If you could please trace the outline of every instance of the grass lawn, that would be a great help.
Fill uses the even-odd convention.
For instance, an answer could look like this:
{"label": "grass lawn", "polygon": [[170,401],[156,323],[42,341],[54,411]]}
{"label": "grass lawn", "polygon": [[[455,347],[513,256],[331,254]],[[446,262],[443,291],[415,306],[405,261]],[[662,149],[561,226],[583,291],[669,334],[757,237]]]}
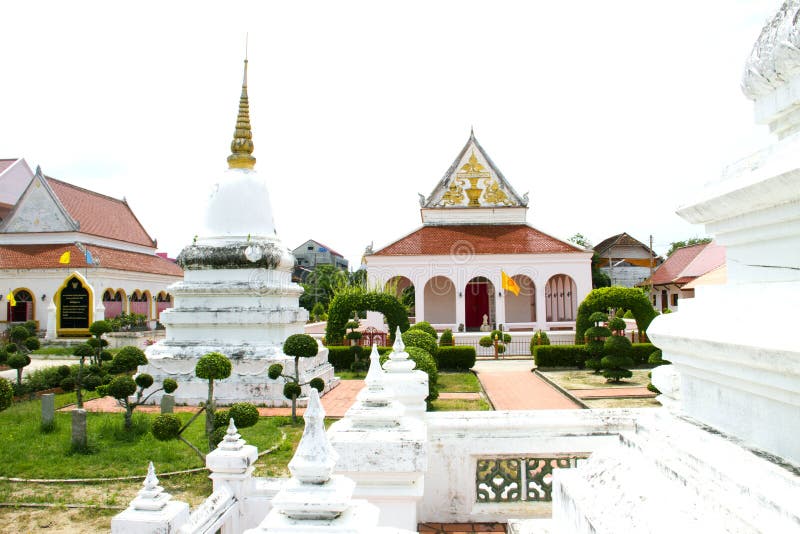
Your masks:
{"label": "grass lawn", "polygon": [[485,399],[479,398],[481,399],[437,399],[432,402],[431,411],[490,411],[491,407]]}
{"label": "grass lawn", "polygon": [[607,399],[583,399],[584,403],[592,409],[607,408],[639,408],[658,407],[662,406],[658,401],[653,398],[611,398]]}
{"label": "grass lawn", "polygon": [[358,379],[363,380],[366,376],[366,372],[354,372],[347,370],[337,371],[333,374],[343,380],[354,380]]}
{"label": "grass lawn", "polygon": [[437,385],[439,392],[480,392],[481,390],[479,382],[476,375],[471,372],[441,372],[438,376],[438,381]]}
{"label": "grass lawn", "polygon": [[[202,466],[202,462],[189,447],[179,441],[161,442],[155,439],[149,431],[150,422],[155,415],[134,412],[134,429],[126,432],[123,428],[123,414],[88,413],[89,454],[70,451],[71,414],[64,412],[56,413],[56,429],[49,433],[40,433],[40,400],[17,403],[0,414],[0,476],[31,478],[79,478],[112,477],[145,474],[148,461],[153,461],[157,472],[177,471]],[[263,417],[255,426],[240,430],[243,438],[263,451],[281,441],[282,432],[286,433],[291,443],[302,431],[302,421],[294,426],[285,417]],[[205,452],[207,448],[204,444],[204,416],[200,416],[184,434],[187,439]],[[275,460],[275,465],[264,465],[265,474],[281,475],[292,451],[280,450],[274,455],[267,455],[270,461]],[[73,394],[57,395],[57,405],[63,405],[75,399]],[[185,422],[192,416],[188,413],[177,414]]]}

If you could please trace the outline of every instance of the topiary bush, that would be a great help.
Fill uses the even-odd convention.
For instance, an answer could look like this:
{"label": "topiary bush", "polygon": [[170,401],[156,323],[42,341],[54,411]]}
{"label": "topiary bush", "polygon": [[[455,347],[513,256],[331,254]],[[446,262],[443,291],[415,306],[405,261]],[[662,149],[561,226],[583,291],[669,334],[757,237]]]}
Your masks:
{"label": "topiary bush", "polygon": [[627,310],[624,314],[623,317],[625,319],[633,319],[635,318],[633,313],[631,310]]}
{"label": "topiary bush", "polygon": [[651,353],[648,357],[648,363],[656,367],[662,365],[666,365],[671,364],[671,362],[663,359],[663,357],[661,349],[657,349]]}
{"label": "topiary bush", "polygon": [[645,332],[650,323],[656,314],[646,293],[638,288],[629,288],[618,286],[613,286],[592,290],[580,305],[578,309],[578,315],[576,319],[576,334],[575,341],[579,344],[584,343],[584,332],[592,326],[591,315],[595,312],[602,312],[610,308],[623,308],[632,312],[635,317],[639,332]]}
{"label": "topiary bush", "polygon": [[476,359],[476,351],[474,347],[470,346],[440,346],[434,358],[436,362],[438,370],[446,370],[465,371],[470,369],[475,365]]}
{"label": "topiary bush", "polygon": [[310,387],[315,389],[320,393],[322,393],[324,389],[325,385],[324,381],[322,378],[316,377],[309,381],[309,385]]}
{"label": "topiary bush", "polygon": [[630,356],[632,349],[630,340],[623,336],[612,335],[604,342],[604,350],[605,356],[601,359],[601,363],[603,371],[603,376],[610,382],[618,383],[623,378],[628,378],[632,377],[632,373],[628,368],[633,366],[634,362]]}
{"label": "topiary bush", "polygon": [[213,442],[212,435],[214,431],[214,418],[216,407],[214,396],[214,380],[224,379],[230,376],[232,369],[232,365],[229,359],[224,355],[218,352],[210,352],[201,357],[198,361],[195,368],[195,375],[199,378],[208,380],[208,393],[206,402],[202,409],[206,412],[205,430],[209,445],[209,450],[213,450],[217,444]]}
{"label": "topiary bush", "polygon": [[103,385],[103,381],[101,377],[96,375],[90,375],[84,378],[83,384],[84,388],[88,391],[95,391],[98,387]]}
{"label": "topiary bush", "polygon": [[[356,358],[356,352],[360,356],[364,349],[359,346],[328,346],[328,362],[333,366],[336,371],[351,370]],[[378,347],[379,354],[383,355],[392,351],[392,347]],[[367,357],[360,357],[363,361],[368,365]]]}
{"label": "topiary bush", "polygon": [[[259,413],[257,407],[253,404],[245,402],[240,402],[232,404],[229,410],[229,417],[233,418],[235,426],[238,428],[245,428],[254,426],[259,421]],[[224,425],[227,426],[228,422]]]}
{"label": "topiary bush", "polygon": [[163,381],[162,387],[165,393],[170,394],[174,392],[178,388],[178,383],[174,379],[168,378]]}
{"label": "topiary bush", "polygon": [[393,342],[397,326],[402,333],[409,329],[408,313],[404,305],[393,295],[381,292],[367,291],[359,287],[350,287],[335,294],[329,305],[325,337],[328,343],[337,344],[344,338],[347,323],[356,311],[374,311],[381,312],[386,319],[390,336],[390,342]]}
{"label": "topiary bush", "polygon": [[439,339],[439,347],[450,347],[454,345],[454,341],[453,334],[451,329],[445,329],[442,333]]}
{"label": "topiary bush", "polygon": [[161,414],[156,417],[153,422],[151,428],[151,432],[156,439],[160,441],[167,441],[178,438],[181,427],[182,426],[181,421],[176,415],[170,414]]}
{"label": "topiary bush", "polygon": [[550,345],[550,341],[548,335],[544,332],[538,329],[533,335],[531,339],[529,347],[531,355],[533,355],[535,347],[545,345]]}
{"label": "topiary bush", "polygon": [[438,347],[435,338],[423,330],[415,329],[410,329],[400,335],[406,347],[416,347],[424,350],[433,357],[437,353]]}
{"label": "topiary bush", "polygon": [[[29,356],[20,352],[17,352],[10,355],[7,359],[7,365],[17,371],[17,385],[22,386],[22,375],[24,367],[28,366],[32,362]],[[16,328],[22,328],[21,326]]]}
{"label": "topiary bush", "polygon": [[493,341],[492,337],[487,335],[488,336],[484,336],[479,339],[479,344],[480,346],[485,348],[492,347],[493,345]]}
{"label": "topiary bush", "polygon": [[109,371],[114,374],[127,373],[136,371],[138,366],[148,364],[147,359],[143,351],[137,347],[127,346],[120,349],[118,353],[113,357]]}
{"label": "topiary bush", "polygon": [[33,351],[41,349],[41,344],[37,337],[30,337],[25,339],[23,343],[28,351]]}
{"label": "topiary bush", "polygon": [[425,321],[421,321],[414,324],[410,326],[410,329],[416,329],[421,330],[431,335],[434,339],[438,339],[438,334],[429,322]]}
{"label": "topiary bush", "polygon": [[65,392],[69,392],[74,391],[75,387],[75,382],[74,378],[70,377],[66,377],[60,382],[59,387]]}

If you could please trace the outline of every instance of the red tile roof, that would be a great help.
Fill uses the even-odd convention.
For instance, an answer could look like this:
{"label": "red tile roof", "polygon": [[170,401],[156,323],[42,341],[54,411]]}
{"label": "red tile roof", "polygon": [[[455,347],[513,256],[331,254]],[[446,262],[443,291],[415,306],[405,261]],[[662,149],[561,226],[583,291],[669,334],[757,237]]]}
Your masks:
{"label": "red tile roof", "polygon": [[0,159],[0,173],[4,172],[5,170],[15,163],[18,159],[19,158],[16,158],[12,159]]}
{"label": "red tile roof", "polygon": [[[21,269],[82,268],[87,267],[84,254],[74,244],[64,245],[47,244],[43,245],[8,245],[0,246],[0,269]],[[182,277],[183,273],[182,269],[173,262],[155,255],[151,255],[91,245],[84,247],[89,250],[98,267],[125,271],[157,274]],[[61,256],[65,251],[70,251],[70,261],[69,265],[58,263]]]}
{"label": "red tile roof", "polygon": [[[724,248],[707,243],[676,249],[654,272],[652,280],[652,285],[661,285],[673,283],[682,284],[715,268],[725,261],[724,256]],[[712,246],[712,251],[708,256],[708,262],[702,260],[697,264],[697,268],[688,268],[708,246]],[[722,261],[718,261],[719,253],[718,249],[722,249]],[[702,267],[709,267],[700,273]]]}
{"label": "red tile roof", "polygon": [[48,183],[70,216],[80,223],[80,232],[150,247],[155,247],[154,241],[147,233],[126,202],[72,185],[53,178],[47,177]]}
{"label": "red tile roof", "polygon": [[458,225],[424,226],[399,240],[377,251],[372,255],[383,256],[410,255],[451,255],[462,256],[474,254],[535,254],[583,252],[582,249],[543,233],[527,225]]}

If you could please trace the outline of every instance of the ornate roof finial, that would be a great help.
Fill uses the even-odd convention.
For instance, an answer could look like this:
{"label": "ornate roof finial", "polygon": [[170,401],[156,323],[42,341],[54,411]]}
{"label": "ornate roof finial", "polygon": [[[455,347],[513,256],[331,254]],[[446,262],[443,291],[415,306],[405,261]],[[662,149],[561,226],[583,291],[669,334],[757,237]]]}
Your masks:
{"label": "ornate roof finial", "polygon": [[473,139],[474,139],[474,128],[471,124],[470,134],[470,138]]}
{"label": "ornate roof finial", "polygon": [[246,39],[246,52],[244,62],[244,71],[242,88],[239,105],[239,110],[233,139],[231,143],[231,154],[227,159],[230,168],[253,169],[255,165],[256,158],[252,156],[254,148],[252,140],[252,134],[249,116],[249,103],[247,89],[247,67],[248,63],[247,54],[247,37]]}

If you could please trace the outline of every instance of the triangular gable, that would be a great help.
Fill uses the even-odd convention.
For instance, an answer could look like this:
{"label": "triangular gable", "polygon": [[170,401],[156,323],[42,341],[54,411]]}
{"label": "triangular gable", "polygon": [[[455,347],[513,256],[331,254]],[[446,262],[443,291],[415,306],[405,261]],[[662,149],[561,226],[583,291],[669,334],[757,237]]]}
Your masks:
{"label": "triangular gable", "polygon": [[0,225],[0,233],[51,232],[60,232],[79,231],[80,227],[79,223],[70,216],[42,174],[41,169],[37,166],[34,177],[7,218]]}
{"label": "triangular gable", "polygon": [[428,198],[421,201],[422,208],[437,208],[464,207],[485,208],[508,207],[525,207],[529,203],[527,194],[521,197],[510,185],[471,132],[469,139],[451,166]]}

